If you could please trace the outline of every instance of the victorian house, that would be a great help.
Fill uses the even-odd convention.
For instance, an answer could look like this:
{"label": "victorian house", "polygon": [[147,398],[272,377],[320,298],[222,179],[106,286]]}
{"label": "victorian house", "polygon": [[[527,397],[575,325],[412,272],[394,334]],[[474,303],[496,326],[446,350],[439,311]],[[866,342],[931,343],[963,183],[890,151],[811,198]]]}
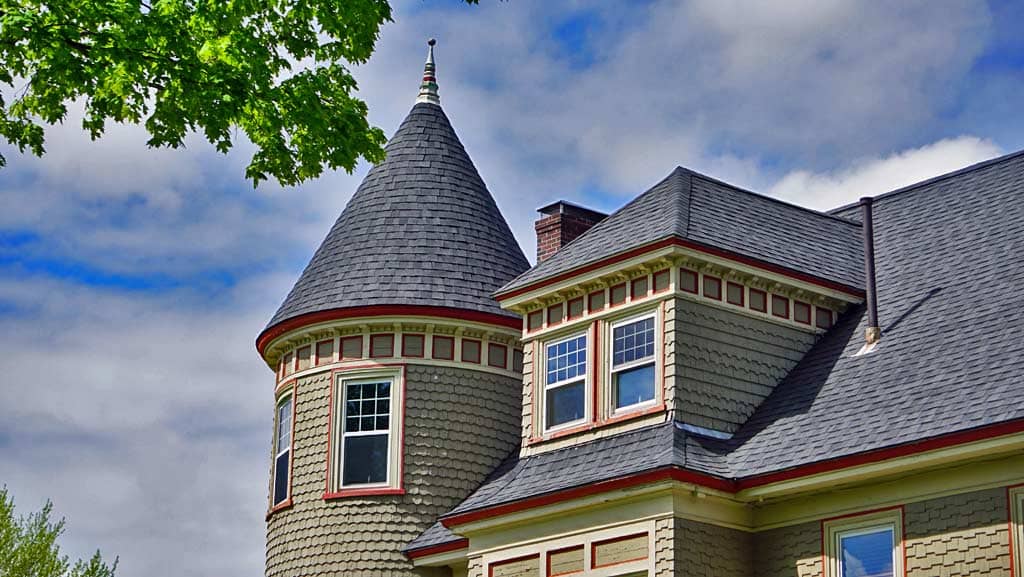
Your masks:
{"label": "victorian house", "polygon": [[1024,576],[1024,317],[1017,303],[1024,281],[1024,153],[1013,154],[892,192],[869,191],[860,203],[820,213],[760,195],[680,167],[610,216],[562,201],[540,209],[537,264],[531,268],[440,105],[431,49],[417,101],[387,146],[387,159],[371,170],[256,343],[273,374],[275,411],[267,520],[267,576],[619,577],[623,576],[826,577]]}

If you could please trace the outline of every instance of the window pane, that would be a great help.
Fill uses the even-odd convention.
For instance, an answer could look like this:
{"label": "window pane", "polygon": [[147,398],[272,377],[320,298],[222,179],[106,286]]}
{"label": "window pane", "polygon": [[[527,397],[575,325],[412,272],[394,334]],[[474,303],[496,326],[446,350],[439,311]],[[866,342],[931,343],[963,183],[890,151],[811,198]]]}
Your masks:
{"label": "window pane", "polygon": [[290,451],[286,451],[278,456],[275,461],[274,499],[273,502],[275,505],[281,503],[287,498],[288,488],[288,479]]}
{"label": "window pane", "polygon": [[615,327],[613,334],[613,350],[612,359],[615,366],[654,356],[654,318],[647,318],[635,322]]}
{"label": "window pane", "polygon": [[289,448],[290,444],[291,424],[291,420],[292,410],[291,406],[292,400],[289,398],[278,406],[278,417],[277,421],[278,425],[276,439],[276,454]]}
{"label": "window pane", "polygon": [[586,348],[587,344],[585,334],[581,336],[565,341],[547,346],[547,385],[584,375],[586,371]]}
{"label": "window pane", "polygon": [[374,483],[383,483],[387,481],[388,445],[388,434],[346,437],[344,443],[343,486]]}
{"label": "window pane", "polygon": [[655,399],[655,367],[653,363],[643,366],[629,369],[614,373],[616,408],[621,408]]}
{"label": "window pane", "polygon": [[880,531],[840,537],[841,571],[841,577],[893,577],[894,573],[893,560],[893,533],[891,529],[885,529]]}
{"label": "window pane", "polygon": [[546,394],[547,427],[551,427],[578,420],[583,418],[584,414],[585,393],[583,380],[575,383],[548,390]]}

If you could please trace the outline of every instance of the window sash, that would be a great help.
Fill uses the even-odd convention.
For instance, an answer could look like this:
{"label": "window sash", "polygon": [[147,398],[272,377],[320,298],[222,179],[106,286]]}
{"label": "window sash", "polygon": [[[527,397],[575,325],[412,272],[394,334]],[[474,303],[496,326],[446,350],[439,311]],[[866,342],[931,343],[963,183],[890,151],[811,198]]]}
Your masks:
{"label": "window sash", "polygon": [[[609,363],[613,374],[622,370],[638,367],[655,362],[657,354],[657,327],[656,312],[642,316],[629,318],[612,324],[610,332]],[[653,348],[651,355],[618,364],[614,363],[614,358],[616,351],[615,334],[615,330],[622,327],[646,321],[652,319],[652,340]]]}
{"label": "window sash", "polygon": [[[891,575],[896,576],[898,571],[897,556],[898,552],[897,533],[891,522],[868,527],[837,531],[835,535],[835,546],[838,577],[845,577],[847,566],[844,545],[844,539],[883,533],[887,533],[890,541],[889,552],[889,561],[891,569]],[[883,574],[871,573],[871,575],[885,575]]]}
{"label": "window sash", "polygon": [[[884,553],[871,557],[861,554],[862,561],[887,561],[891,567],[891,575],[898,577],[905,577],[904,554],[903,515],[902,508],[893,508],[858,514],[854,516],[825,520],[822,524],[825,568],[824,577],[842,577],[844,570],[849,568],[844,557],[843,539],[886,532],[890,543],[891,549],[889,556]],[[877,571],[879,567],[868,564],[866,570]]]}
{"label": "window sash", "polygon": [[290,494],[291,435],[293,398],[290,394],[278,403],[276,419],[272,493],[271,497],[272,505],[276,506],[286,501]]}
{"label": "window sash", "polygon": [[[543,348],[544,352],[542,399],[542,408],[541,413],[543,429],[546,432],[560,429],[575,425],[586,421],[588,417],[587,410],[589,393],[587,384],[588,380],[589,341],[587,333],[578,333],[571,336],[545,344]],[[583,383],[583,398],[580,418],[565,422],[552,425],[548,422],[549,402],[549,393],[560,388],[576,385]],[[552,348],[557,348],[558,345],[576,341],[581,339],[581,344],[575,352],[584,354],[582,365],[582,370],[572,377],[549,382],[550,371],[547,367]],[[574,366],[581,364],[575,363]]]}
{"label": "window sash", "polygon": [[[339,424],[341,432],[338,442],[337,452],[339,459],[339,466],[337,470],[337,481],[340,488],[389,486],[393,475],[391,459],[393,449],[391,432],[394,424],[394,412],[396,389],[394,378],[374,378],[341,380],[340,386],[342,393]],[[366,437],[381,436],[385,437],[385,479],[379,482],[357,483],[344,483],[347,460],[346,449],[346,438]],[[346,423],[349,416],[348,406],[350,387],[372,384],[376,385],[388,383],[388,397],[373,396],[372,400],[376,401],[384,398],[388,399],[388,426],[384,428],[377,428],[375,421],[373,429],[354,431],[347,431]],[[374,413],[365,415],[360,412],[359,418],[376,418],[381,415],[374,408]],[[354,402],[361,402],[368,399],[361,397]]]}
{"label": "window sash", "polygon": [[291,444],[292,397],[288,396],[278,404],[277,425],[275,439],[275,458],[290,450]]}

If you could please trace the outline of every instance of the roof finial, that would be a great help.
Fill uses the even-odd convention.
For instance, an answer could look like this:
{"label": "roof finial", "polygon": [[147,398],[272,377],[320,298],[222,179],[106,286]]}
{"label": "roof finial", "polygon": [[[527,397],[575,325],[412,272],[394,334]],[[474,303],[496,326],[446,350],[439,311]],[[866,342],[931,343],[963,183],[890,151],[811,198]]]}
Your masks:
{"label": "roof finial", "polygon": [[420,88],[419,94],[416,100],[417,103],[426,102],[439,105],[440,103],[438,92],[438,86],[436,81],[433,48],[436,44],[436,40],[432,38],[427,41],[428,47],[428,52],[422,82]]}

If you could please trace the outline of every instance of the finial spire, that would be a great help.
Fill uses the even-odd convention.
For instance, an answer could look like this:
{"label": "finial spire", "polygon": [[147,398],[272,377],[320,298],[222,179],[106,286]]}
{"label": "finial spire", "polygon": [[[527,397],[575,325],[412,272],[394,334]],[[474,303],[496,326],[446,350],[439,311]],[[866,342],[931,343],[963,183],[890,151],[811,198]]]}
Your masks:
{"label": "finial spire", "polygon": [[435,75],[435,69],[433,49],[437,41],[432,38],[427,41],[428,47],[428,52],[422,81],[416,102],[427,102],[439,105],[440,103],[438,92],[438,87]]}

